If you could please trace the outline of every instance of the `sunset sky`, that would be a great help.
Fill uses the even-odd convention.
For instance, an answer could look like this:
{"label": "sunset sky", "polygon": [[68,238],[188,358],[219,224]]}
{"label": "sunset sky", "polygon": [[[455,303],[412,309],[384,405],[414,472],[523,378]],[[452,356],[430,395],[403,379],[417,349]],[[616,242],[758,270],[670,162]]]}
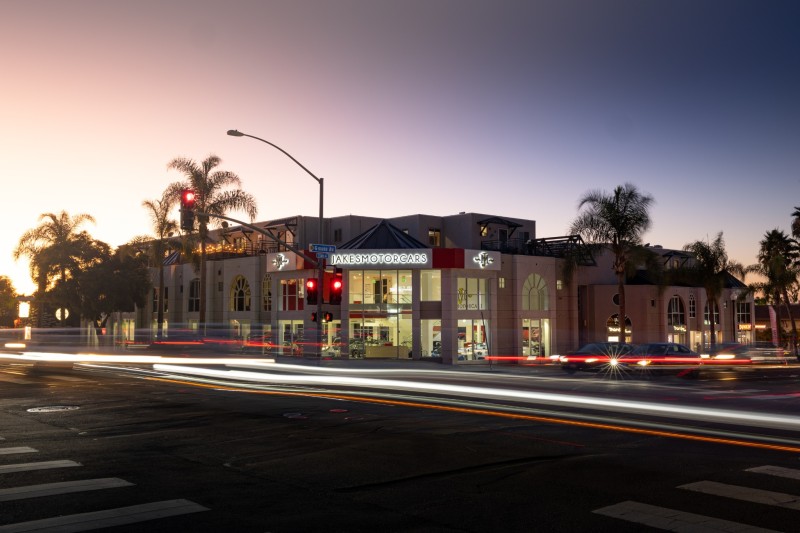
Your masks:
{"label": "sunset sky", "polygon": [[318,184],[280,152],[256,140],[226,136],[227,129],[236,129],[275,142],[325,181],[325,214],[389,217],[412,214],[449,215],[464,211],[537,220],[537,237],[563,236],[576,215],[578,198],[591,189],[607,190],[629,181],[655,198],[652,228],[644,240],[673,248],[723,232],[730,257],[747,265],[754,262],[761,236],[773,227],[788,231],[800,195],[800,1],[712,0],[482,0],[136,0],[0,0],[0,96],[0,171],[4,204],[0,249],[0,275],[10,276],[20,294],[34,292],[26,261],[14,261],[11,254],[23,232],[38,225],[40,213],[92,214],[97,224],[84,226],[94,237],[115,246],[152,231],[142,200],[159,198],[166,185],[182,178],[166,164],[179,155],[200,160],[212,153],[222,157],[222,169],[235,172],[258,201],[259,220],[317,213]]}

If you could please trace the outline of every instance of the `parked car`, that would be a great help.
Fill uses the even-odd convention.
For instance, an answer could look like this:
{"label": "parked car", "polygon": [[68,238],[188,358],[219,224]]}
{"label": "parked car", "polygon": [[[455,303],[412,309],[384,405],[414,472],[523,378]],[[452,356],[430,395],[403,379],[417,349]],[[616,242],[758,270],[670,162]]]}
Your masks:
{"label": "parked car", "polygon": [[753,364],[757,363],[776,364],[788,364],[786,354],[783,348],[770,343],[740,344],[742,343],[724,343],[716,345],[708,354],[701,354],[707,364]]}
{"label": "parked car", "polygon": [[587,344],[578,349],[559,356],[558,359],[561,364],[563,370],[569,373],[573,373],[579,370],[584,371],[597,370],[611,366],[616,366],[620,357],[632,351],[634,347],[632,344],[625,343],[605,342],[596,342]]}
{"label": "parked car", "polygon": [[689,369],[697,367],[704,361],[700,354],[681,344],[665,342],[649,343],[637,345],[633,350],[619,358],[619,364],[627,368],[644,369],[655,367],[669,367],[677,369]]}

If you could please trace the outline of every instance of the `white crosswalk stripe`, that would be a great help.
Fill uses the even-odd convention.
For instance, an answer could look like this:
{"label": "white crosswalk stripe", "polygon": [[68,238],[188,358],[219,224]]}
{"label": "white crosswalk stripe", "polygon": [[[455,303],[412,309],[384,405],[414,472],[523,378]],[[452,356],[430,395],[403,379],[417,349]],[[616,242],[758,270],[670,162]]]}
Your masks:
{"label": "white crosswalk stripe", "polygon": [[75,514],[0,526],[0,533],[23,533],[28,532],[51,533],[78,532],[129,524],[166,517],[210,510],[189,500],[177,499],[93,512]]}
{"label": "white crosswalk stripe", "polygon": [[103,489],[130,486],[134,484],[118,478],[101,478],[99,479],[93,479],[50,483],[46,484],[32,485],[3,489],[0,489],[0,502],[54,495]]}
{"label": "white crosswalk stripe", "polygon": [[796,510],[800,510],[800,496],[752,488],[709,481],[702,481],[679,486],[679,488],[744,501],[786,508]]}
{"label": "white crosswalk stripe", "polygon": [[22,453],[33,453],[39,451],[30,447],[24,446],[22,447],[18,447],[0,448],[0,455],[6,455]]}
{"label": "white crosswalk stripe", "polygon": [[51,461],[46,461],[30,463],[25,463],[5,465],[0,465],[0,474],[29,471],[50,469],[55,468],[75,467],[82,466],[80,463],[68,460],[55,460]]}
{"label": "white crosswalk stripe", "polygon": [[739,523],[642,503],[631,501],[627,501],[618,504],[595,510],[594,513],[668,531],[691,533],[734,532],[761,533],[780,533],[775,530],[760,528]]}
{"label": "white crosswalk stripe", "polygon": [[[634,501],[626,501],[592,511],[594,513],[668,531],[700,533],[709,532],[760,532],[775,531],[746,524],[725,520],[721,518],[696,514]],[[757,488],[704,480],[678,486],[679,489],[746,502],[796,511],[800,511],[800,496]],[[746,469],[745,471],[796,480],[800,480],[800,470],[775,466],[761,466]]]}

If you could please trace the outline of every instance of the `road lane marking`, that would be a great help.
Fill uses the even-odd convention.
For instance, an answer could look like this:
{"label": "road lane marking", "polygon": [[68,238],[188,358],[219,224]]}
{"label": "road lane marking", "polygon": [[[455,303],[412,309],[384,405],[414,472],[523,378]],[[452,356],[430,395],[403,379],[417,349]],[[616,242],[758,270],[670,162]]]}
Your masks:
{"label": "road lane marking", "polygon": [[766,465],[767,466],[762,466],[746,469],[746,471],[759,473],[781,477],[800,480],[800,470]]}
{"label": "road lane marking", "polygon": [[93,512],[75,514],[0,526],[0,533],[23,533],[27,532],[46,533],[78,532],[129,524],[166,517],[210,510],[186,499],[177,499]]}
{"label": "road lane marking", "polygon": [[0,466],[0,474],[29,471],[56,468],[72,467],[83,466],[79,463],[68,460],[55,460],[53,461],[48,461],[29,463],[24,463],[5,465]]}
{"label": "road lane marking", "polygon": [[121,487],[130,486],[134,484],[118,478],[98,478],[93,479],[51,483],[16,487],[4,489],[0,489],[0,502],[70,493]]}
{"label": "road lane marking", "polygon": [[632,501],[626,501],[614,505],[595,510],[594,513],[669,531],[692,533],[730,532],[767,533],[778,533],[777,531],[757,527],[731,521],[646,504]]}
{"label": "road lane marking", "polygon": [[750,502],[768,505],[795,510],[800,510],[800,496],[741,486],[725,484],[711,481],[702,481],[683,485],[677,487],[683,489]]}
{"label": "road lane marking", "polygon": [[0,448],[0,455],[6,455],[22,453],[29,453],[38,452],[38,450],[26,446],[21,447]]}

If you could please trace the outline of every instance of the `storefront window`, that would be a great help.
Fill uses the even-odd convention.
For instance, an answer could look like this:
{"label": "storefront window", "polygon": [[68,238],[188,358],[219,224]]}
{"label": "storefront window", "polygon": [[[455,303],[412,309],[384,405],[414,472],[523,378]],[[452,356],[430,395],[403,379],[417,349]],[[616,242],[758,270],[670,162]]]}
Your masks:
{"label": "storefront window", "polygon": [[441,301],[441,270],[424,270],[420,272],[421,292],[420,297],[421,301]]}
{"label": "storefront window", "polygon": [[[719,316],[719,307],[715,302],[711,302],[713,307],[713,316],[715,325],[720,325]],[[704,309],[704,325],[710,325],[709,307],[709,303],[707,302]]]}
{"label": "storefront window", "polygon": [[[614,313],[607,321],[607,342],[620,342],[622,330],[620,324],[619,315]],[[632,342],[632,326],[630,318],[626,316],[625,323],[625,333],[623,342],[629,343]]]}
{"label": "storefront window", "polygon": [[350,352],[352,357],[399,358],[407,358],[412,349],[412,322],[411,317],[413,284],[412,270],[366,270],[349,272],[350,316],[350,329],[349,336],[351,340]]}
{"label": "storefront window", "polygon": [[304,279],[283,279],[279,282],[281,283],[280,291],[281,295],[280,306],[281,311],[304,310]]}
{"label": "storefront window", "polygon": [[441,357],[441,321],[437,319],[435,320],[421,320],[420,323],[421,335],[422,357]]}
{"label": "storefront window", "polygon": [[550,352],[549,348],[550,344],[550,323],[549,319],[522,319],[522,355],[532,357],[546,357]]}
{"label": "storefront window", "polygon": [[488,355],[488,351],[489,345],[487,335],[489,327],[489,321],[463,319],[458,321],[458,335],[457,339],[458,345],[458,361],[472,361],[485,360]]}
{"label": "storefront window", "polygon": [[457,278],[457,310],[485,310],[487,307],[487,280],[484,278]]}

